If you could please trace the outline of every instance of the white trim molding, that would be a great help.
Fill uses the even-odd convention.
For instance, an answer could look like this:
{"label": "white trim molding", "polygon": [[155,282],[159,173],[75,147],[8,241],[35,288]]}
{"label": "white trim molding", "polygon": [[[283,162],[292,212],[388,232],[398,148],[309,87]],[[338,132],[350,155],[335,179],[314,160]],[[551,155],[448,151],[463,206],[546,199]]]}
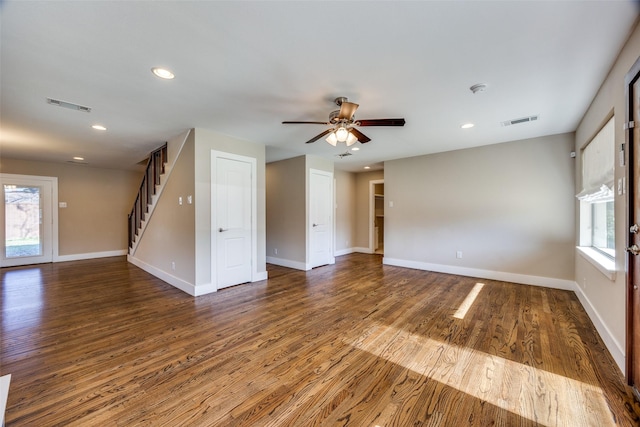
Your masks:
{"label": "white trim molding", "polygon": [[616,340],[587,296],[583,292],[582,288],[575,282],[574,290],[579,300],[601,337],[607,348],[617,364],[621,374],[624,374],[626,367],[626,360],[625,351],[622,345]]}
{"label": "white trim molding", "polygon": [[65,255],[58,255],[54,260],[54,262],[62,262],[92,259],[111,257],[122,256],[127,255],[127,249],[121,249],[123,250],[105,251],[101,252],[85,253]]}
{"label": "white trim molding", "polygon": [[127,258],[129,262],[160,279],[168,284],[185,292],[192,296],[196,296],[215,291],[215,289],[206,291],[208,286],[204,285],[196,287],[196,286],[172,275],[132,256],[128,254]]}
{"label": "white trim molding", "polygon": [[279,258],[267,256],[265,261],[270,264],[281,266],[298,270],[307,271],[311,269],[310,264],[308,264],[303,262],[286,259]]}
{"label": "white trim molding", "polygon": [[571,280],[543,277],[479,269],[427,263],[423,262],[383,257],[383,264],[429,271],[472,277],[516,283],[528,285],[540,286],[558,289],[575,291],[575,282]]}

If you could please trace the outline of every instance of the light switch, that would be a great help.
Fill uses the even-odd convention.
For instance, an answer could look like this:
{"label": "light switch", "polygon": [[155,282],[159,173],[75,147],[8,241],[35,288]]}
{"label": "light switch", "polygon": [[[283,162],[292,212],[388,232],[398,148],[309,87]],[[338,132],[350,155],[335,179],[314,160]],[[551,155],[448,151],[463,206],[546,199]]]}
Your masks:
{"label": "light switch", "polygon": [[394,207],[394,203],[393,201],[389,201],[389,206],[390,208]]}
{"label": "light switch", "polygon": [[188,195],[190,196],[187,196],[187,202],[188,204],[192,204],[192,195]]}
{"label": "light switch", "polygon": [[59,202],[59,208],[67,208],[67,203],[65,202]]}

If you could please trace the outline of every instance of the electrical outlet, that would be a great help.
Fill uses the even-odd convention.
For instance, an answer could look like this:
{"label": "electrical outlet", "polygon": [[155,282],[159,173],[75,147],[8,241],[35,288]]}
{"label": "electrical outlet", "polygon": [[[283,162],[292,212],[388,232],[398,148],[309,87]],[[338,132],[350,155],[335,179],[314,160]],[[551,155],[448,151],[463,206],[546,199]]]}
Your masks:
{"label": "electrical outlet", "polygon": [[171,263],[171,268],[174,272],[175,270],[175,263],[173,260]]}
{"label": "electrical outlet", "polygon": [[278,250],[276,247],[274,250],[274,254],[277,255],[278,254]]}
{"label": "electrical outlet", "polygon": [[462,259],[463,257],[463,252],[461,251],[456,251],[456,258],[458,259]]}

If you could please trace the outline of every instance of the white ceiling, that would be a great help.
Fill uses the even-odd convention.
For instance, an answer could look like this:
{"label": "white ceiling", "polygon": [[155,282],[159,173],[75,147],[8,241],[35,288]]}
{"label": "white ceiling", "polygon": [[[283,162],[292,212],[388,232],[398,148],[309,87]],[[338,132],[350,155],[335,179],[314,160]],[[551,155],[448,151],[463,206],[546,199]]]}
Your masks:
{"label": "white ceiling", "polygon": [[[323,1],[162,1],[5,1],[1,3],[0,149],[3,157],[66,162],[79,155],[92,166],[130,168],[163,142],[189,128],[204,128],[266,145],[268,162],[309,153],[335,159],[337,169],[359,171],[366,165],[380,166],[386,160],[574,131],[637,20],[639,7],[632,1]],[[355,117],[365,119],[405,117],[405,127],[364,127],[359,129],[373,140],[348,159],[335,157],[346,149],[330,146],[322,139],[313,144],[303,143],[326,128],[322,125],[282,125],[283,120],[326,121],[338,95],[361,105]],[[90,114],[48,105],[47,97],[92,107]],[[177,77],[171,81],[160,80],[149,71],[156,65],[170,68]],[[539,114],[539,121],[502,128],[501,121]],[[473,95],[468,87],[485,82],[487,91]],[[105,133],[93,130],[90,126],[98,122],[109,128]],[[473,121],[475,128],[462,131],[460,124]]]}

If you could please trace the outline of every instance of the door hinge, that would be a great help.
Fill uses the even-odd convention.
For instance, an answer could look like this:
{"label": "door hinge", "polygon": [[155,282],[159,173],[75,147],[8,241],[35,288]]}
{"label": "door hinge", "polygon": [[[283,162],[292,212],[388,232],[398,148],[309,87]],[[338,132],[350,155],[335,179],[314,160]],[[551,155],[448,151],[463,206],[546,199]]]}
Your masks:
{"label": "door hinge", "polygon": [[634,121],[630,121],[626,123],[624,123],[624,130],[631,129],[635,128],[635,123]]}

